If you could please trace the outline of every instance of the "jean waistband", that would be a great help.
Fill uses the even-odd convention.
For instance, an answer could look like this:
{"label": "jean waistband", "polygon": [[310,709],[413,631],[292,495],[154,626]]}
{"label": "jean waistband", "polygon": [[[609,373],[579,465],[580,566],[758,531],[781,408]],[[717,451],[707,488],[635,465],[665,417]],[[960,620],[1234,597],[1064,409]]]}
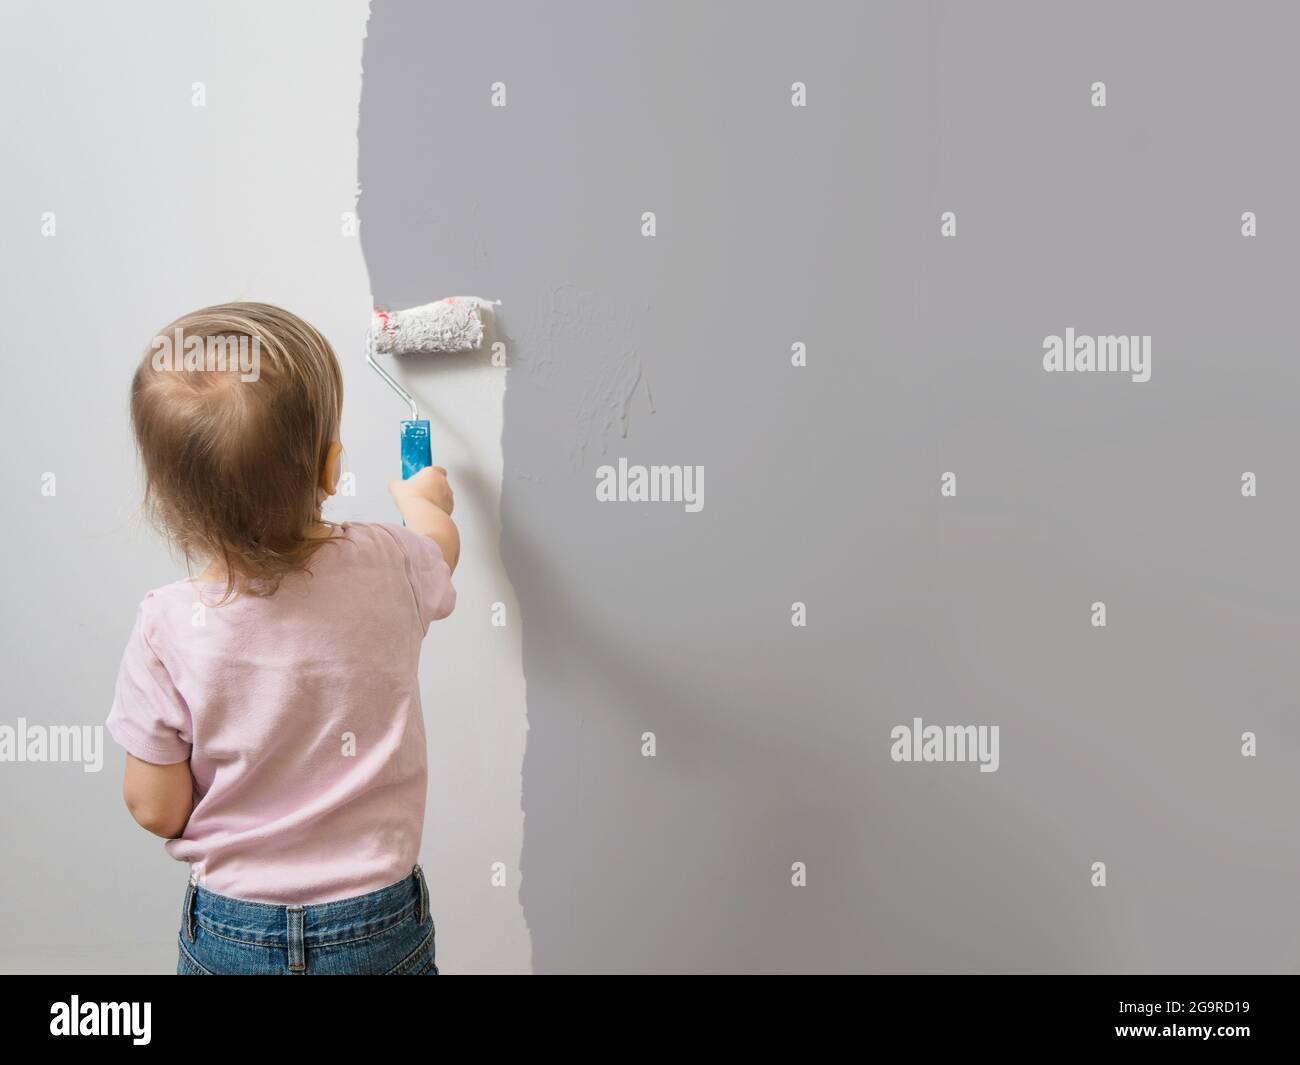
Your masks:
{"label": "jean waistband", "polygon": [[291,961],[307,946],[346,942],[379,932],[402,921],[413,912],[421,924],[429,911],[428,888],[418,863],[410,876],[390,886],[363,895],[326,903],[296,906],[248,902],[212,893],[191,881],[185,896],[182,933],[192,942],[196,925],[223,937],[241,942],[280,947],[289,950]]}

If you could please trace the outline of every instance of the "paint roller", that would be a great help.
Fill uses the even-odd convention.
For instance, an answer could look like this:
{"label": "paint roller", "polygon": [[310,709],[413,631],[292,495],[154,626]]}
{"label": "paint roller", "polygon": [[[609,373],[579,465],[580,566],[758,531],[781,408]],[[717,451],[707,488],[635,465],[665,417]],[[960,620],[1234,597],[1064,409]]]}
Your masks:
{"label": "paint roller", "polygon": [[400,311],[374,310],[367,342],[366,361],[409,406],[410,418],[401,422],[401,463],[403,480],[432,464],[429,421],[420,417],[417,402],[377,360],[376,355],[398,356],[459,353],[477,350],[482,345],[484,330],[482,311],[501,303],[473,297],[451,297]]}

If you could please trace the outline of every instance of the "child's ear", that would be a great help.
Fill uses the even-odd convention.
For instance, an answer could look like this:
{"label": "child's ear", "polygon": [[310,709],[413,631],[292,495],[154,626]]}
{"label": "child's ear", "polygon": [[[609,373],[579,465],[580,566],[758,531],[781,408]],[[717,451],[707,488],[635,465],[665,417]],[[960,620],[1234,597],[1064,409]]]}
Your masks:
{"label": "child's ear", "polygon": [[327,496],[332,496],[336,491],[340,475],[342,446],[340,442],[334,440],[329,447],[323,467],[320,474],[319,488]]}

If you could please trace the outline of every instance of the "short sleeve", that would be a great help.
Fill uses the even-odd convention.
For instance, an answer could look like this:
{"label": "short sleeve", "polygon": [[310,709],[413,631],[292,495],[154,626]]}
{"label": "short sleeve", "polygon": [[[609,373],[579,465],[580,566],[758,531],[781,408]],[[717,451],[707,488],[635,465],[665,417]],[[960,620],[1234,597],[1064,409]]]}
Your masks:
{"label": "short sleeve", "polygon": [[120,665],[112,706],[107,722],[108,731],[127,752],[146,762],[162,765],[176,764],[189,758],[192,750],[192,726],[188,708],[150,642],[146,630],[146,617],[143,607],[138,615]]}
{"label": "short sleeve", "polygon": [[451,571],[438,544],[432,538],[414,533],[402,526],[386,525],[395,538],[406,559],[407,573],[414,593],[417,610],[422,626],[426,632],[430,624],[451,614],[456,602],[456,592],[451,580]]}

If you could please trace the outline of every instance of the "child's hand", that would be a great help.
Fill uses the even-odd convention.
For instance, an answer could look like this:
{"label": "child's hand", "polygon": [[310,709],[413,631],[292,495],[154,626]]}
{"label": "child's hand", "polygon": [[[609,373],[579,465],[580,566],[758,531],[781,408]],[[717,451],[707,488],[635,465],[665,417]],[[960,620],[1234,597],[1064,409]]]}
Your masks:
{"label": "child's hand", "polygon": [[460,555],[459,533],[450,516],[454,506],[454,499],[444,468],[433,466],[420,470],[407,479],[390,481],[389,489],[408,529],[418,534],[430,537],[439,545],[447,565],[454,571]]}
{"label": "child's hand", "polygon": [[410,500],[425,500],[436,506],[446,514],[451,516],[454,506],[454,496],[447,479],[447,470],[439,466],[430,466],[422,469],[405,480],[390,481],[389,490],[399,509],[403,511],[403,504]]}

